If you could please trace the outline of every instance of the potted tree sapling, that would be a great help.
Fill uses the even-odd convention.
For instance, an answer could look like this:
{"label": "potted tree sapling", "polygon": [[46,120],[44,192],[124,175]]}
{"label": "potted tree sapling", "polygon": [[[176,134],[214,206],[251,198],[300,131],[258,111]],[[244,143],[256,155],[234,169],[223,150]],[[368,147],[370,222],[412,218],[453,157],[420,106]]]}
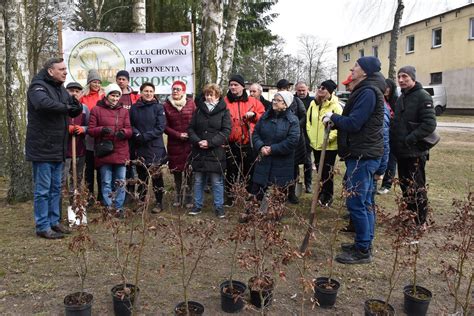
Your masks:
{"label": "potted tree sapling", "polygon": [[[79,224],[77,227],[77,232],[70,242],[68,248],[74,255],[74,261],[80,282],[80,291],[67,295],[64,299],[65,315],[70,316],[84,316],[91,315],[93,299],[93,295],[85,291],[85,283],[88,271],[88,262],[87,257],[88,251],[94,247],[94,242],[89,233],[88,226],[83,223],[83,218],[85,215],[85,207],[88,203],[87,198],[88,194],[84,194],[80,195],[75,195],[73,202],[73,210],[76,216],[77,221]],[[86,188],[83,192],[87,192]]]}
{"label": "potted tree sapling", "polygon": [[[335,245],[337,240],[338,234],[342,226],[342,216],[340,216],[338,211],[336,219],[332,221],[329,244],[330,246],[330,254],[327,260],[328,273],[328,277],[319,277],[314,280],[314,296],[317,305],[323,308],[332,308],[336,302],[337,296],[338,291],[340,287],[340,282],[333,278]],[[323,237],[327,237],[325,233]]]}
{"label": "potted tree sapling", "polygon": [[[261,309],[261,313],[264,314],[264,308],[270,305],[273,299],[273,293],[275,282],[273,275],[282,264],[286,264],[289,258],[286,251],[288,248],[288,242],[283,238],[282,231],[282,226],[279,221],[284,211],[285,206],[283,201],[286,199],[285,194],[276,188],[271,188],[271,194],[268,195],[267,204],[265,212],[261,212],[258,206],[248,210],[248,220],[246,224],[249,226],[251,247],[239,255],[240,264],[248,269],[253,269],[254,275],[249,279],[248,284],[250,292],[250,300],[251,304]],[[284,277],[284,272],[279,271],[279,275]]]}
{"label": "potted tree sapling", "polygon": [[393,215],[386,212],[381,208],[376,208],[378,219],[384,226],[387,235],[392,236],[391,246],[394,253],[389,276],[389,288],[385,300],[373,299],[366,300],[364,305],[365,315],[395,315],[395,309],[389,303],[394,289],[398,283],[400,277],[403,270],[401,268],[403,265],[402,251],[404,247],[412,241],[413,232],[417,227],[415,219],[417,215],[407,209],[406,204],[401,197],[397,195],[396,198],[397,212]]}
{"label": "potted tree sapling", "polygon": [[246,225],[237,224],[234,228],[229,237],[228,240],[233,243],[232,251],[230,261],[230,267],[229,279],[220,284],[221,303],[221,307],[224,312],[231,313],[239,312],[244,306],[243,296],[247,288],[246,284],[240,281],[233,280],[237,261],[237,254],[240,246],[249,236],[248,226]]}
{"label": "potted tree sapling", "polygon": [[[449,293],[454,299],[454,305],[449,315],[454,315],[458,316],[467,315],[471,315],[473,307],[471,302],[474,285],[474,271],[472,268],[472,259],[470,266],[469,257],[474,253],[474,212],[473,208],[474,202],[474,192],[470,191],[465,201],[456,200],[453,204],[454,210],[452,218],[448,219],[447,224],[443,228],[446,239],[445,243],[439,247],[446,252],[446,257],[441,261],[443,268],[442,272],[447,283]],[[455,253],[455,259],[450,261],[448,254]]]}
{"label": "potted tree sapling", "polygon": [[197,220],[196,222],[190,224],[186,224],[181,213],[177,220],[170,222],[168,226],[169,230],[165,242],[170,243],[175,250],[180,263],[181,282],[183,293],[183,301],[177,304],[174,310],[175,315],[182,315],[195,316],[204,314],[204,306],[199,302],[189,300],[189,289],[201,261],[205,256],[206,252],[214,245],[215,241],[213,237],[216,231],[216,225],[214,221]]}
{"label": "potted tree sapling", "polygon": [[[114,286],[111,290],[115,315],[130,315],[137,309],[138,301],[138,297],[140,292],[139,281],[141,262],[146,239],[148,233],[156,229],[154,225],[150,225],[150,213],[149,209],[153,191],[152,177],[158,173],[162,172],[162,167],[153,165],[148,167],[140,160],[136,160],[131,163],[140,164],[147,170],[148,175],[146,183],[135,179],[128,180],[146,186],[146,192],[142,197],[134,196],[139,200],[134,203],[135,209],[125,212],[123,219],[117,219],[108,212],[106,212],[104,217],[109,228],[111,228],[115,247],[115,259],[120,271],[121,283]],[[134,283],[130,283],[129,273],[133,275]],[[134,270],[131,270],[130,265],[134,259]],[[127,184],[122,184],[125,188]]]}

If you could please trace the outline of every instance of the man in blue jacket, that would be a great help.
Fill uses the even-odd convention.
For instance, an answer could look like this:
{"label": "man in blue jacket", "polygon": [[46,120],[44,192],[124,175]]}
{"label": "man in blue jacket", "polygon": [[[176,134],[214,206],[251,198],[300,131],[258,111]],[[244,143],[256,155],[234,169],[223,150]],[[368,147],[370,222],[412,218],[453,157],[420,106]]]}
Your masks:
{"label": "man in blue jacket", "polygon": [[347,195],[346,204],[355,228],[355,242],[351,244],[341,244],[342,252],[336,256],[336,261],[346,264],[368,263],[372,262],[371,245],[373,236],[375,217],[374,211],[371,205],[374,175],[378,168],[384,151],[383,142],[384,98],[379,87],[385,85],[383,76],[379,73],[381,64],[378,58],[371,56],[359,58],[351,70],[354,88],[344,109],[342,115],[334,114],[330,112],[323,117],[323,122],[328,125],[330,121],[338,131],[338,154],[346,163],[345,188]]}
{"label": "man in blue jacket", "polygon": [[61,238],[70,231],[60,223],[60,209],[61,185],[63,166],[66,157],[68,137],[68,116],[75,117],[82,113],[82,104],[75,98],[69,95],[63,84],[65,82],[67,73],[66,66],[62,58],[50,58],[44,65],[43,69],[33,78],[27,93],[27,117],[28,121],[25,150],[26,154],[26,160],[32,161],[34,182],[34,212],[37,236],[48,239],[56,239]]}

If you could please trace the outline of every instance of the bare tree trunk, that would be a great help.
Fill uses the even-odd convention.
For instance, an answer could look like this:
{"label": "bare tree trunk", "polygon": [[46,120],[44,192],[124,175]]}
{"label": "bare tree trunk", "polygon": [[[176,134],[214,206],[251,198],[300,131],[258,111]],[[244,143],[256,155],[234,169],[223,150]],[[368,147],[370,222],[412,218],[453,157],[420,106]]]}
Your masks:
{"label": "bare tree trunk", "polygon": [[32,191],[31,165],[25,161],[25,157],[24,150],[26,134],[26,98],[27,84],[29,80],[26,40],[25,17],[25,6],[22,0],[6,1],[3,13],[5,22],[5,75],[6,107],[9,147],[8,168],[10,179],[9,188],[7,198],[9,202],[16,201],[22,201],[31,197]]}
{"label": "bare tree trunk", "polygon": [[223,50],[222,64],[221,68],[222,72],[220,76],[220,79],[217,83],[221,86],[225,86],[223,89],[225,92],[227,84],[227,80],[231,72],[233,63],[234,51],[236,40],[236,36],[238,21],[239,21],[242,7],[242,0],[230,0],[228,5],[227,22],[225,30],[225,35],[223,45],[222,44]]}
{"label": "bare tree trunk", "polygon": [[404,7],[403,0],[398,0],[397,8],[395,13],[393,27],[391,31],[391,39],[389,45],[389,61],[388,78],[395,80],[396,78],[396,71],[397,49],[397,44],[400,32],[400,26],[403,14]]}
{"label": "bare tree trunk", "polygon": [[6,163],[8,155],[7,151],[8,149],[7,143],[8,133],[6,115],[6,98],[5,75],[5,53],[6,49],[5,42],[5,32],[4,9],[4,1],[1,1],[0,4],[0,176],[3,177],[7,175],[6,168]]}
{"label": "bare tree trunk", "polygon": [[133,0],[132,17],[133,15],[133,32],[136,33],[146,33],[146,1],[144,0]]}
{"label": "bare tree trunk", "polygon": [[220,71],[219,69],[221,57],[221,45],[219,45],[223,27],[223,12],[224,10],[223,1],[219,0],[202,0],[202,34],[201,47],[200,70],[200,82],[198,87],[201,88],[208,83],[217,82]]}

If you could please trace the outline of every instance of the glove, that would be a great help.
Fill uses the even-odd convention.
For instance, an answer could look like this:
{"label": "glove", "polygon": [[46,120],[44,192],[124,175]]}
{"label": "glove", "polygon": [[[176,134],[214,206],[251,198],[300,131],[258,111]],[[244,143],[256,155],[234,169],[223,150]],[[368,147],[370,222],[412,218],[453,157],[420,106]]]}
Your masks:
{"label": "glove", "polygon": [[68,129],[69,133],[70,135],[71,133],[71,135],[75,133],[75,125],[69,125]]}
{"label": "glove", "polygon": [[124,130],[118,130],[120,131],[116,132],[115,136],[121,140],[125,139],[125,134]]}
{"label": "glove", "polygon": [[140,133],[136,133],[134,136],[135,141],[137,144],[141,144],[145,143],[145,141],[144,136]]}
{"label": "glove", "polygon": [[78,125],[75,125],[74,128],[74,132],[76,135],[80,135],[85,133],[85,131],[83,127]]}
{"label": "glove", "polygon": [[104,136],[112,134],[112,130],[108,127],[103,127],[101,130],[101,135]]}
{"label": "glove", "polygon": [[68,104],[67,106],[68,114],[70,117],[75,117],[81,114],[83,108],[81,103],[74,97],[72,97],[72,104]]}
{"label": "glove", "polygon": [[325,114],[324,115],[322,119],[323,124],[326,125],[330,122],[331,122],[331,118],[333,114],[334,113],[330,111]]}

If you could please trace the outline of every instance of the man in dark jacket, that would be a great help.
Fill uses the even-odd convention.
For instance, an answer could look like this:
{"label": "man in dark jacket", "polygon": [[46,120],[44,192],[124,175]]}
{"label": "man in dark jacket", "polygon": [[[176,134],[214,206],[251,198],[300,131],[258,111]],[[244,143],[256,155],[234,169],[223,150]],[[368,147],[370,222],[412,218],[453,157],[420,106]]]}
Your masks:
{"label": "man in dark jacket", "polygon": [[359,58],[351,70],[354,88],[341,115],[330,113],[326,113],[322,121],[328,125],[331,121],[338,130],[338,154],[346,163],[345,188],[348,194],[346,204],[355,228],[355,244],[341,244],[343,252],[335,257],[338,262],[346,264],[370,263],[372,259],[371,250],[371,244],[373,239],[375,223],[375,216],[374,211],[371,207],[371,193],[373,189],[373,179],[383,154],[383,140],[384,98],[380,86],[384,86],[384,78],[379,73],[381,64],[377,57],[370,56]]}
{"label": "man in dark jacket", "polygon": [[410,66],[404,66],[398,72],[398,82],[402,92],[401,96],[397,99],[397,103],[394,112],[394,117],[390,130],[390,134],[392,149],[398,161],[398,171],[400,183],[404,198],[407,204],[407,208],[417,214],[416,222],[421,225],[425,223],[427,212],[427,200],[425,170],[425,165],[428,158],[429,151],[423,147],[421,140],[431,134],[436,129],[436,120],[432,97],[425,91],[420,83],[416,81],[416,71],[414,67]]}
{"label": "man in dark jacket", "polygon": [[[312,163],[311,154],[312,150],[310,144],[307,133],[305,128],[303,128],[302,132],[305,139],[306,147],[306,156],[304,164],[304,175],[305,193],[312,193]],[[295,86],[296,92],[295,96],[299,98],[303,103],[305,107],[306,111],[307,111],[310,105],[314,98],[309,95],[309,89],[307,85],[304,81],[298,81]]]}
{"label": "man in dark jacket", "polygon": [[60,223],[60,208],[61,186],[63,166],[66,156],[68,137],[68,116],[75,117],[82,113],[82,105],[77,99],[69,95],[63,85],[67,74],[66,66],[62,58],[52,58],[47,61],[42,69],[33,79],[29,87],[27,94],[28,111],[27,116],[28,120],[25,151],[27,160],[32,161],[34,182],[34,211],[36,227],[36,234],[40,237],[51,239],[63,238],[70,231]]}

